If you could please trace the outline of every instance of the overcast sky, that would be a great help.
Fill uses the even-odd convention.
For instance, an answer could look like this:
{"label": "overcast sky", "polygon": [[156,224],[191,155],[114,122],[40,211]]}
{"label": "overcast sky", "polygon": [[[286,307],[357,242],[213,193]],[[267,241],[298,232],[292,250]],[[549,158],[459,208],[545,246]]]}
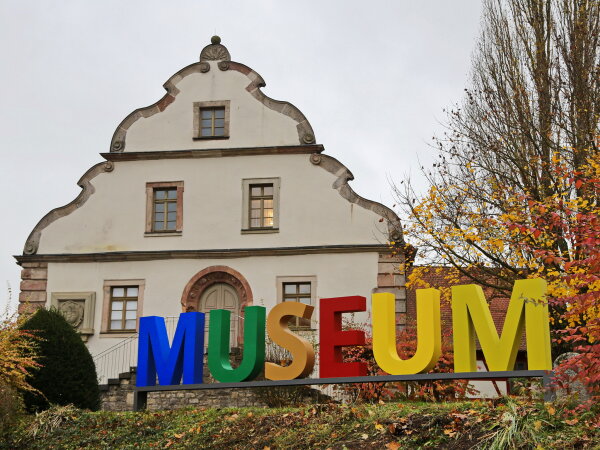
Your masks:
{"label": "overcast sky", "polygon": [[0,220],[0,308],[8,302],[7,285],[12,287],[12,304],[16,306],[21,272],[12,255],[20,254],[28,234],[45,213],[72,200],[81,190],[75,183],[90,166],[102,160],[98,153],[108,151],[112,133],[123,118],[136,108],[152,104],[166,93],[161,85],[179,69],[198,60],[199,53],[216,32],[235,60],[247,65],[262,75],[267,85],[263,90],[271,98],[288,101],[300,108],[312,125],[318,143],[325,145],[325,152],[343,162],[354,173],[353,189],[362,196],[393,206],[389,180],[399,181],[407,172],[419,182],[419,159],[424,165],[431,161],[431,137],[442,132],[443,109],[461,100],[463,89],[467,86],[471,55],[479,29],[480,2],[476,0],[314,1],[257,0],[251,1],[136,1],[120,0],[86,1],[0,0],[0,83],[2,91],[0,130],[2,213]]}

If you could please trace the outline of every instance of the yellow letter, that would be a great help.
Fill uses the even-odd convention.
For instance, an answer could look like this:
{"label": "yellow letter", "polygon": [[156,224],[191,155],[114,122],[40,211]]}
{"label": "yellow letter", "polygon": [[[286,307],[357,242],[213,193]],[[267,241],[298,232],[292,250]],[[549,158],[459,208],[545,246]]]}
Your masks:
{"label": "yellow letter", "polygon": [[513,370],[524,326],[526,329],[528,370],[552,370],[550,340],[548,306],[545,297],[547,286],[545,281],[541,279],[517,280],[514,285],[501,336],[499,337],[481,287],[474,285],[452,286],[452,300],[454,355],[454,364],[455,372],[476,372],[475,337],[477,335],[488,366],[490,371],[502,371]]}
{"label": "yellow letter", "polygon": [[376,362],[383,371],[393,375],[414,374],[431,370],[436,364],[441,354],[440,294],[437,289],[417,289],[417,349],[414,356],[407,360],[399,358],[396,347],[395,316],[395,298],[393,294],[387,293],[372,294],[373,336],[373,351]]}
{"label": "yellow letter", "polygon": [[293,315],[307,319],[311,318],[314,307],[298,302],[282,302],[271,309],[267,319],[267,328],[268,334],[274,343],[290,351],[293,359],[289,365],[284,367],[270,362],[265,362],[265,378],[272,380],[289,380],[308,376],[312,371],[314,366],[315,356],[313,347],[309,342],[292,333],[288,327],[288,321]]}

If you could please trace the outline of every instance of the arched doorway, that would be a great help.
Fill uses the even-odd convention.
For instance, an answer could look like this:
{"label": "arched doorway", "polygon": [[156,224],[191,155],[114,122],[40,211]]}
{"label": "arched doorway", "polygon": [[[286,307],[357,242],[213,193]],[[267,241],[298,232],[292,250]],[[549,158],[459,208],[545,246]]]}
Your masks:
{"label": "arched doorway", "polygon": [[216,283],[205,289],[201,296],[199,303],[199,311],[206,313],[205,324],[205,342],[208,342],[209,312],[216,309],[223,309],[231,312],[230,337],[230,345],[235,346],[237,343],[239,332],[240,305],[237,293],[231,285],[224,283]]}
{"label": "arched doorway", "polygon": [[[232,318],[230,342],[232,346],[242,343],[241,334],[243,327],[243,308],[253,304],[252,292],[246,279],[238,272],[227,266],[210,266],[193,276],[184,289],[181,300],[183,312],[195,311],[208,312],[212,309],[226,309],[232,311]],[[208,313],[206,324],[208,330]]]}

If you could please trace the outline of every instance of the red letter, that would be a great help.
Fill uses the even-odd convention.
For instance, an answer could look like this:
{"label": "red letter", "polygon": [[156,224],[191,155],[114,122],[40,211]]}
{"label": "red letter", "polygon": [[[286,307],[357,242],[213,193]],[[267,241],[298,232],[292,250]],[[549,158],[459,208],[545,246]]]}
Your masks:
{"label": "red letter", "polygon": [[359,362],[343,363],[341,348],[345,346],[365,346],[365,335],[364,331],[354,330],[342,331],[342,313],[366,311],[366,298],[361,296],[344,297],[321,299],[320,304],[320,352],[319,365],[321,378],[367,376],[367,368],[366,363]]}

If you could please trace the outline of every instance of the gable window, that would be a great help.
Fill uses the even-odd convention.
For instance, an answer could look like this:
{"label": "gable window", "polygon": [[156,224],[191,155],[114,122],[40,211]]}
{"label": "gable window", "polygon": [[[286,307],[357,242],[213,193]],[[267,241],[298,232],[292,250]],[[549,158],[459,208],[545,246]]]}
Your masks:
{"label": "gable window", "polygon": [[130,279],[126,280],[105,280],[104,285],[104,299],[102,311],[101,334],[120,335],[126,336],[137,331],[139,318],[142,314],[145,282],[143,279]]}
{"label": "gable window", "polygon": [[201,137],[220,137],[224,136],[225,114],[225,107],[216,107],[214,108],[200,108],[201,121]]}
{"label": "gable window", "polygon": [[[315,304],[316,277],[313,276],[309,277],[277,277],[278,302],[292,301],[314,306]],[[311,320],[298,317],[294,317],[289,321],[289,326],[295,328],[312,328]]]}
{"label": "gable window", "polygon": [[208,102],[194,102],[194,139],[220,139],[229,137],[229,101],[212,101]]}
{"label": "gable window", "polygon": [[183,182],[168,182],[146,183],[146,229],[145,231],[147,235],[165,235],[180,234],[182,230],[183,214]]}
{"label": "gable window", "polygon": [[279,178],[272,178],[268,179],[249,179],[243,180],[243,192],[244,196],[243,203],[244,204],[242,233],[247,233],[278,232],[279,228],[279,193],[280,187]]}

